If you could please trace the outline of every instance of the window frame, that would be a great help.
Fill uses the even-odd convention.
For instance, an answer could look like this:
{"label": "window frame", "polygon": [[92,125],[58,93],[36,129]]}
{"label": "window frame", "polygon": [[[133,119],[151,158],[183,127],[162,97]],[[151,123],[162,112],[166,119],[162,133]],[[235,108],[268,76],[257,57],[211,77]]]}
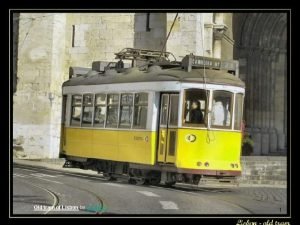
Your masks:
{"label": "window frame", "polygon": [[[149,114],[149,93],[147,92],[134,92],[133,95],[134,99],[133,97],[133,111],[132,124],[131,129],[141,130],[145,130],[147,129],[147,125]],[[135,108],[136,106],[147,107],[147,113],[145,121],[146,121],[145,127],[141,128],[141,127],[134,126],[135,112]],[[146,94],[147,98],[147,103],[136,103],[135,98],[136,98],[136,94]]]}
{"label": "window frame", "polygon": [[[84,93],[76,93],[70,94],[70,102],[68,111],[70,116],[67,119],[69,122],[68,126],[73,127],[81,128],[102,129],[139,130],[146,130],[148,125],[149,115],[149,101],[151,98],[148,92],[120,92],[119,93],[113,92]],[[130,126],[126,127],[121,125],[121,106],[128,106],[132,107],[131,120]],[[146,109],[146,116],[143,121],[145,126],[138,126],[134,125],[135,109],[136,107]],[[117,110],[117,126],[109,127],[107,126],[108,112],[108,108],[111,106],[115,106]],[[105,107],[105,113],[104,122],[101,126],[97,126],[95,122],[96,111],[96,107]],[[92,119],[91,123],[84,126],[82,122],[83,118],[83,112],[85,107],[92,107]],[[72,120],[73,110],[74,106],[80,108],[80,120],[78,124],[72,124]],[[121,104],[122,99],[122,95],[131,95],[133,99],[131,104]],[[142,103],[137,103],[136,99],[136,95],[140,95],[142,94],[146,95],[147,100]],[[110,95],[118,95],[118,103],[114,103],[110,104],[108,103]],[[84,102],[84,96],[89,95],[92,97],[92,105],[86,104]],[[105,101],[97,105],[97,97],[101,95],[105,97]],[[74,96],[79,96],[76,98],[80,98],[80,103],[75,104],[75,100],[73,103],[73,99],[77,97]],[[140,120],[135,122],[141,122]]]}
{"label": "window frame", "polygon": [[[240,92],[235,92],[237,93],[234,93],[234,114],[233,127],[232,125],[233,130],[237,131],[241,131],[242,129],[243,114],[244,112],[244,93]],[[235,124],[236,110],[235,106],[237,98],[237,95],[241,95],[242,96],[241,101],[241,114],[240,127],[239,129],[235,129]]]}
{"label": "window frame", "polygon": [[[93,127],[93,123],[94,111],[94,99],[95,95],[92,93],[86,93],[82,94],[82,111],[81,120],[80,127],[85,127],[90,128],[88,127]],[[92,116],[91,120],[92,118],[90,125],[88,126],[82,126],[83,119],[84,109],[86,107],[92,107]],[[90,95],[92,98],[92,104],[91,106],[87,105],[85,105],[84,101],[84,97],[88,95]]]}
{"label": "window frame", "polygon": [[[211,90],[202,88],[185,88],[187,89],[183,89],[182,111],[181,120],[182,127],[189,128],[193,127],[198,128],[202,128],[207,129],[208,127],[208,116],[210,101],[211,94]],[[186,95],[186,91],[191,91],[194,90],[194,91],[199,90],[206,91],[207,94],[206,99],[205,111],[203,117],[204,115],[204,122],[200,124],[192,123],[188,123],[184,122],[185,118],[185,109]]]}
{"label": "window frame", "polygon": [[[170,109],[169,111],[170,99],[170,94],[166,93],[162,93],[160,103],[160,107],[159,112],[160,110],[159,126],[163,128],[166,128],[168,125],[169,113]],[[163,96],[167,96],[167,103],[168,103],[167,107],[166,118],[165,123],[162,123],[162,118],[164,114],[162,113],[163,101]]]}
{"label": "window frame", "polygon": [[[83,95],[81,94],[71,94],[71,100],[70,115],[70,127],[81,127],[82,115],[82,111],[83,99]],[[72,124],[73,116],[73,108],[76,107],[80,107],[81,111],[80,114],[81,112],[80,116],[79,125],[74,125]],[[76,97],[74,96],[79,96],[81,97],[81,101],[80,105],[73,104],[73,97]]]}
{"label": "window frame", "polygon": [[[119,128],[119,124],[120,110],[120,105],[121,97],[120,99],[121,93],[115,93],[111,92],[113,93],[106,93],[106,109],[105,124],[104,128],[111,129],[117,129]],[[118,109],[117,116],[117,120],[116,122],[117,126],[115,127],[107,127],[108,110],[109,106],[117,106],[117,111]],[[108,102],[109,98],[107,97],[110,95],[118,95],[118,104],[109,104]]]}
{"label": "window frame", "polygon": [[[93,128],[97,128],[95,129],[101,128],[105,128],[106,121],[107,115],[107,93],[95,93],[94,96],[94,108],[93,123]],[[95,126],[95,111],[96,107],[105,107],[105,111],[106,109],[105,114],[104,121],[102,126]],[[106,103],[102,104],[97,104],[97,96],[99,96],[100,95],[104,95],[105,96],[105,100],[104,102]]]}
{"label": "window frame", "polygon": [[[210,125],[211,128],[225,130],[233,130],[233,123],[234,111],[235,97],[235,93],[231,91],[222,89],[214,89],[213,91],[212,89],[211,108]],[[212,111],[213,105],[214,95],[216,91],[220,91],[227,92],[231,94],[231,98],[230,113],[231,113],[230,118],[230,122],[229,126],[225,126],[215,125],[212,124]]]}
{"label": "window frame", "polygon": [[[178,121],[179,117],[180,118],[179,114],[180,100],[180,93],[171,93],[173,94],[169,94],[169,98],[168,115],[168,119],[167,123],[168,127],[173,128],[175,128],[179,126]],[[177,118],[176,125],[171,124],[171,118],[172,100],[171,102],[172,97],[174,97],[175,95],[178,99],[177,100]]]}
{"label": "window frame", "polygon": [[[120,93],[120,100],[119,109],[119,113],[118,128],[125,129],[132,129],[133,125],[134,113],[134,108],[135,104],[134,106],[135,100],[135,93],[130,92],[126,93],[128,92],[124,93]],[[132,107],[132,112],[130,118],[131,116],[130,126],[128,127],[122,127],[121,124],[121,107],[123,106],[127,106]],[[132,100],[132,104],[122,104],[122,95],[131,95],[133,99]]]}

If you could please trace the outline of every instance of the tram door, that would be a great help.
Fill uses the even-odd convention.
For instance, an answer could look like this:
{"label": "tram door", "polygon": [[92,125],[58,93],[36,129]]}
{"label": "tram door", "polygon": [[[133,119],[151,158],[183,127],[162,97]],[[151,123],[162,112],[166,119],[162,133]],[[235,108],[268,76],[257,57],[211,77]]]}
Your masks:
{"label": "tram door", "polygon": [[164,93],[161,95],[160,116],[159,133],[158,156],[158,162],[169,163],[175,163],[176,154],[177,136],[178,121],[179,99],[179,94]]}
{"label": "tram door", "polygon": [[65,142],[65,127],[66,113],[67,97],[67,95],[63,95],[62,104],[62,115],[61,119],[62,117],[61,124],[61,131],[60,148],[60,149],[61,154],[63,150],[66,143]]}

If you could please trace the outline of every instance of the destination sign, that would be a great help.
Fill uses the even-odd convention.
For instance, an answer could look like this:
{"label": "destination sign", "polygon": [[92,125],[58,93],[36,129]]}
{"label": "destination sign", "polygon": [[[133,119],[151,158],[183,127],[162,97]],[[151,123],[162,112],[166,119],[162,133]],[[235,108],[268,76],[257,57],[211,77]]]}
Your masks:
{"label": "destination sign", "polygon": [[183,67],[188,68],[186,69],[191,70],[191,67],[206,67],[212,69],[222,70],[233,71],[237,71],[238,69],[238,61],[232,60],[224,60],[213,58],[200,56],[188,55],[183,58],[182,63]]}

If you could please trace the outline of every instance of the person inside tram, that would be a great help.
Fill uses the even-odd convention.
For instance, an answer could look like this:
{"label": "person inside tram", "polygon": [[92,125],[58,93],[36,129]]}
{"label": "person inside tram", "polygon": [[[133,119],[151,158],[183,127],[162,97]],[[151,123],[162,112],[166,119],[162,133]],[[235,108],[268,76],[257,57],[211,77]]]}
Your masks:
{"label": "person inside tram", "polygon": [[226,107],[223,106],[225,105],[222,100],[223,99],[215,99],[213,103],[212,110],[212,125],[223,126],[229,126],[230,124],[230,111],[228,110],[229,104],[226,104]]}
{"label": "person inside tram", "polygon": [[216,99],[213,103],[212,110],[212,125],[223,126],[225,114],[224,116],[224,109],[222,101],[220,99]]}
{"label": "person inside tram", "polygon": [[196,100],[193,100],[192,103],[191,108],[192,108],[190,112],[190,122],[193,123],[203,123],[203,115],[201,111],[200,102]]}

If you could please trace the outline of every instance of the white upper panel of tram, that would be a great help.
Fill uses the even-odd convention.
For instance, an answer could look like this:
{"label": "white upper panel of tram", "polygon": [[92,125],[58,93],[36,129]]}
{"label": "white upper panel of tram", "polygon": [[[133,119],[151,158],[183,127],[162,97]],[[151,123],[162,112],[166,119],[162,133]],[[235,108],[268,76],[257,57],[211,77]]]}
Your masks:
{"label": "white upper panel of tram", "polygon": [[139,91],[148,92],[158,92],[179,91],[183,89],[195,88],[213,90],[225,90],[230,91],[234,93],[244,93],[244,88],[228,85],[209,84],[199,83],[183,83],[176,81],[166,81],[162,82],[148,82],[130,83],[110,84],[94,85],[66,86],[63,90],[63,94],[73,94],[78,93],[76,94],[93,93],[98,93],[117,92],[115,93],[124,92],[141,92]]}

